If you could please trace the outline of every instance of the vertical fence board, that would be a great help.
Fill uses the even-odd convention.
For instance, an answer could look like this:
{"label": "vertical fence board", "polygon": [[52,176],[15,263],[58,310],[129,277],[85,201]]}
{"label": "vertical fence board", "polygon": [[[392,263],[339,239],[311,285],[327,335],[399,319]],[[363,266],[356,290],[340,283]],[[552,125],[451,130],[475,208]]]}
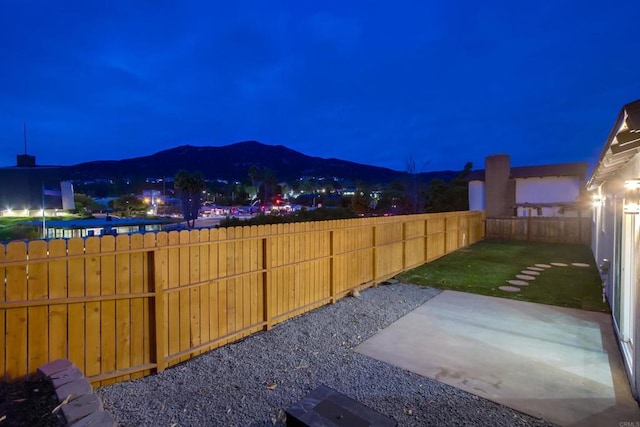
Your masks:
{"label": "vertical fence board", "polygon": [[[257,325],[260,320],[260,316],[261,308],[258,300],[259,296],[258,292],[261,287],[260,279],[262,275],[260,271],[262,267],[260,263],[259,254],[259,245],[261,242],[258,237],[258,227],[253,225],[250,229],[249,234],[251,238],[250,253],[250,271],[252,271],[250,279],[250,323],[253,325]],[[255,328],[253,330],[259,330],[259,328]]]}
{"label": "vertical fence board", "polygon": [[[128,302],[130,314],[130,344],[128,354],[130,367],[134,367],[139,366],[148,361],[149,355],[145,347],[148,348],[149,322],[149,314],[145,298],[133,297]],[[152,237],[155,234],[149,233],[147,234],[134,234],[130,236],[130,247],[132,251],[130,254],[130,293],[137,294],[150,290],[147,284],[145,284],[145,262],[144,239],[147,235]],[[132,379],[141,378],[142,372],[131,374]],[[145,339],[148,341],[145,346]]]}
{"label": "vertical fence board", "polygon": [[211,230],[209,237],[209,260],[208,264],[209,270],[209,278],[210,282],[209,287],[209,308],[210,312],[209,321],[209,338],[211,341],[220,337],[219,324],[219,300],[220,274],[218,265],[219,261],[219,255],[218,251],[219,247],[219,230]]}
{"label": "vertical fence board", "polygon": [[[220,229],[219,232],[218,259],[219,277],[222,278],[219,282],[218,293],[218,318],[219,336],[221,337],[226,335],[230,332],[229,330],[227,318],[228,318],[227,307],[227,290],[228,284],[226,278],[228,274],[227,265],[227,229]],[[226,339],[222,344],[226,344]]]}
{"label": "vertical fence board", "polygon": [[[100,307],[101,337],[101,373],[113,372],[116,368],[116,305],[114,300],[103,300]],[[115,256],[113,253],[115,250],[115,236],[104,236],[100,239],[101,245],[100,277],[101,295],[106,296],[115,294],[116,287]],[[113,382],[113,380],[103,381],[101,385],[107,385]]]}
{"label": "vertical fence board", "polygon": [[[228,333],[235,333],[238,329],[236,322],[238,307],[236,307],[236,295],[237,279],[233,277],[227,280],[226,298],[227,312],[227,317],[226,321],[228,326]],[[229,228],[227,231],[226,250],[225,255],[226,271],[228,276],[233,276],[235,273],[235,252],[236,248],[235,239],[235,228]]]}
{"label": "vertical fence board", "polygon": [[200,331],[200,340],[202,344],[210,341],[210,325],[209,320],[211,316],[210,313],[210,289],[211,285],[210,278],[209,262],[210,238],[209,229],[201,229],[199,238],[202,244],[198,247],[199,255],[199,266],[200,280],[203,284],[200,288],[200,309],[199,313],[200,317],[199,321]]}
{"label": "vertical fence board", "polygon": [[[252,275],[247,275],[245,274],[251,272],[251,249],[252,241],[250,240],[251,232],[250,227],[242,227],[242,260],[241,264],[243,276],[242,279],[242,301],[243,305],[242,316],[243,317],[242,324],[243,329],[252,326],[251,318],[252,316],[251,310],[252,310],[251,304],[252,296],[251,283]],[[244,337],[249,333],[243,333]]]}
{"label": "vertical fence board", "polygon": [[[8,366],[6,372],[7,380],[11,381],[24,378],[28,374],[27,332],[27,308],[10,308],[6,310],[6,357]],[[9,265],[6,272],[7,276],[6,301],[23,301],[27,300],[27,272],[26,265],[19,264],[17,265]],[[27,245],[23,242],[12,242],[7,245],[7,261],[23,261],[27,259]]]}
{"label": "vertical fence board", "polygon": [[[54,259],[59,258],[59,260],[49,262],[48,280],[48,297],[52,299],[64,299],[68,296],[67,265],[65,258],[67,254],[67,242],[64,240],[53,240],[49,242],[49,257]],[[49,352],[47,360],[52,361],[61,358],[67,358],[67,346],[68,338],[67,334],[68,316],[68,311],[67,304],[52,304],[48,306],[49,330],[48,341],[49,339]]]}
{"label": "vertical fence board", "polygon": [[168,283],[167,287],[168,291],[166,297],[168,301],[167,310],[168,338],[168,352],[167,356],[180,352],[180,297],[178,291],[176,291],[180,284],[180,251],[178,246],[180,242],[180,234],[176,231],[171,231],[168,236],[168,257],[167,261],[168,269]]}
{"label": "vertical fence board", "polygon": [[[86,367],[85,336],[88,338],[86,327],[85,309],[86,304],[82,302],[68,304],[68,319],[67,323],[68,339],[68,357],[82,372],[86,372]],[[85,241],[80,238],[69,239],[67,243],[68,253],[70,257],[67,263],[68,277],[68,296],[71,298],[78,297],[82,297],[86,295],[85,288],[86,284],[85,279],[85,259],[80,257],[85,251]],[[94,339],[97,334],[94,331]],[[94,243],[97,238],[93,238]]]}
{"label": "vertical fence board", "polygon": [[[27,309],[27,320],[28,372],[33,372],[40,366],[47,363],[48,351],[48,339],[41,339],[49,334],[47,310],[47,306],[35,306]],[[47,242],[42,240],[29,241],[28,248],[29,259],[36,262],[30,264],[29,268],[27,286],[27,299],[30,301],[38,301],[48,298],[48,266],[46,261],[47,257]]]}
{"label": "vertical fence board", "polygon": [[[121,370],[131,367],[131,328],[132,322],[131,299],[119,299],[115,301],[115,327],[116,369]],[[117,236],[115,241],[117,254],[115,258],[115,274],[116,278],[115,291],[116,295],[130,295],[133,290],[131,286],[131,254],[129,253],[131,236],[122,234]],[[130,375],[125,378],[130,379]]]}
{"label": "vertical fence board", "polygon": [[[101,343],[100,302],[86,302],[85,321],[85,376],[89,377],[98,375],[101,371]],[[85,274],[86,296],[96,296],[100,295],[100,277],[101,273],[100,262],[100,237],[88,237],[85,243],[85,249],[87,256],[85,260]]]}
{"label": "vertical fence board", "polygon": [[[189,324],[189,348],[198,346],[202,343],[201,338],[200,317],[201,303],[200,294],[201,290],[201,286],[195,286],[189,290]],[[189,233],[189,242],[192,246],[189,247],[189,284],[195,284],[200,282],[200,245],[192,245],[195,243],[200,243],[200,230],[191,230]]]}
{"label": "vertical fence board", "polygon": [[[0,308],[0,381],[4,382],[8,380],[6,377],[7,373],[7,366],[6,355],[5,353],[7,349],[6,333],[6,314],[7,310],[4,308]],[[6,250],[6,245],[0,244],[0,304],[6,301],[5,295],[7,287],[6,276],[6,268],[1,263],[7,261]]]}
{"label": "vertical fence board", "polygon": [[[179,286],[180,290],[178,292],[179,300],[179,351],[187,350],[190,346],[191,323],[190,314],[191,309],[190,304],[190,290],[182,288],[189,284],[190,276],[190,247],[188,246],[190,237],[190,233],[187,229],[179,232],[179,240],[180,246],[178,251],[179,255]],[[181,356],[176,362],[181,362],[188,360],[188,356]]]}
{"label": "vertical fence board", "polygon": [[155,237],[155,243],[152,239],[145,236],[145,247],[150,248],[155,245],[156,251],[149,253],[146,266],[149,267],[148,280],[153,282],[153,288],[149,290],[154,292],[154,301],[152,307],[149,308],[153,310],[153,325],[149,331],[151,341],[150,344],[150,352],[152,352],[157,365],[157,371],[161,372],[166,368],[169,351],[169,334],[171,329],[169,322],[169,300],[167,291],[169,287],[169,234],[165,232],[160,232]]}

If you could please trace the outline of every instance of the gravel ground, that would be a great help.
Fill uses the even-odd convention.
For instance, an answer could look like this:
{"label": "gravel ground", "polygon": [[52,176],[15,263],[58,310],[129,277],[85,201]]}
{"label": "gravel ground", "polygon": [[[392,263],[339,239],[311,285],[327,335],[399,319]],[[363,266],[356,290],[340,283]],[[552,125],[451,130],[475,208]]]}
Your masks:
{"label": "gravel ground", "polygon": [[353,348],[410,311],[438,294],[438,290],[400,283],[363,290],[358,298],[348,297],[276,326],[270,331],[258,333],[243,340],[215,350],[153,376],[97,389],[106,409],[122,426],[251,426],[285,425],[284,410],[322,383],[395,420],[401,426],[553,426],[548,423],[449,386],[354,352]]}

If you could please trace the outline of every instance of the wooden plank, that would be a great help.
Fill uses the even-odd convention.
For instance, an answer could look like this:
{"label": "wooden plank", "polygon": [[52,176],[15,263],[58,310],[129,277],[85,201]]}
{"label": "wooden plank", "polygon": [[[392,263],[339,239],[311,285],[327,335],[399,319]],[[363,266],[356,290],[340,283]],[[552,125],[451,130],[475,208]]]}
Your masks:
{"label": "wooden plank", "polygon": [[[243,329],[243,277],[238,277],[233,280],[233,306],[235,310],[233,322],[235,326],[235,331]],[[243,243],[240,239],[242,238],[242,227],[234,227],[234,239],[233,252],[234,256],[232,257],[233,265],[233,275],[241,274],[243,270],[243,264],[242,266],[244,248]]]}
{"label": "wooden plank", "polygon": [[[101,374],[101,325],[100,321],[101,315],[101,302],[90,302],[86,303],[85,322],[85,337],[86,342],[85,349],[85,376],[89,377]],[[85,272],[86,296],[100,295],[100,276],[101,272],[100,261],[100,237],[88,237],[85,244],[87,257],[85,264]]]}
{"label": "wooden plank", "polygon": [[[155,244],[158,250],[148,254],[148,267],[149,275],[154,274],[153,278],[149,277],[149,280],[153,280],[154,302],[153,310],[154,318],[154,355],[157,366],[156,371],[161,372],[167,367],[166,359],[169,354],[169,335],[170,331],[169,316],[169,299],[166,291],[169,286],[169,259],[167,247],[169,243],[169,234],[165,232],[157,233]],[[153,242],[145,236],[145,247],[148,248],[152,247]]]}
{"label": "wooden plank", "polygon": [[[7,347],[6,336],[6,309],[0,307],[0,382],[6,382],[7,364],[5,353]],[[6,268],[2,266],[2,262],[7,261],[6,250],[6,245],[1,243],[0,244],[0,303],[5,302],[5,294],[7,289],[6,272]]]}
{"label": "wooden plank", "polygon": [[[67,358],[68,338],[67,334],[68,328],[68,309],[67,304],[56,304],[48,306],[49,330],[49,349],[48,362],[61,358]],[[68,293],[67,264],[65,260],[58,260],[49,262],[48,274],[49,298],[66,298]],[[67,254],[67,244],[66,240],[60,239],[50,241],[48,247],[50,258],[64,258]]]}
{"label": "wooden plank", "polygon": [[[145,298],[131,298],[130,302],[130,350],[129,354],[131,367],[135,367],[149,362],[149,359],[145,359],[145,334],[147,337],[147,346],[148,348],[149,324],[149,317],[148,304],[145,304]],[[144,240],[145,234],[136,233],[130,236],[130,249],[135,251],[130,254],[130,293],[141,293],[149,290],[148,286],[145,282],[145,263]],[[129,375],[131,379],[141,378],[144,373],[140,372]],[[154,233],[146,233],[152,237]]]}
{"label": "wooden plank", "polygon": [[180,251],[178,247],[180,240],[180,233],[176,231],[171,231],[168,235],[168,245],[169,245],[167,262],[168,268],[168,290],[171,291],[167,293],[168,305],[168,313],[167,317],[168,323],[168,356],[180,352],[180,296],[178,292],[172,290],[179,287],[180,283]]}
{"label": "wooden plank", "polygon": [[[131,299],[120,299],[115,301],[115,342],[116,370],[123,370],[131,367],[132,335],[131,330],[132,322]],[[115,293],[119,295],[130,295],[132,291],[131,284],[131,254],[127,252],[130,248],[130,242],[131,236],[122,234],[117,236],[115,240],[115,248],[117,252],[126,252],[124,253],[118,253],[115,257],[115,274],[116,278],[115,289]],[[121,376],[122,381],[131,379],[130,375]]]}
{"label": "wooden plank", "polygon": [[[223,279],[219,281],[218,292],[218,332],[219,336],[225,336],[230,332],[228,323],[227,302],[227,279]],[[223,278],[227,276],[227,228],[219,229],[218,242],[218,261],[219,277]],[[223,341],[223,345],[227,342]]]}
{"label": "wooden plank", "polygon": [[[251,264],[250,268],[253,273],[251,276],[250,286],[251,292],[250,300],[251,312],[251,317],[250,321],[252,325],[256,325],[261,321],[262,309],[262,305],[259,299],[259,291],[261,288],[261,281],[262,277],[260,259],[260,253],[261,241],[259,237],[257,226],[250,226],[251,246],[251,255],[250,253]],[[261,329],[257,327],[254,331]]]}
{"label": "wooden plank", "polygon": [[[48,362],[48,339],[42,339],[49,336],[48,317],[48,313],[47,306],[39,306],[27,308],[28,344],[28,372],[32,379],[38,367]],[[47,242],[43,240],[35,240],[29,242],[28,247],[29,261],[28,281],[27,285],[28,289],[28,301],[44,300],[48,298],[48,266],[46,261],[47,255]],[[44,262],[37,262],[40,260]]]}
{"label": "wooden plank", "polygon": [[[103,374],[110,373],[116,370],[116,306],[115,301],[111,300],[101,302],[100,312],[101,372]],[[100,264],[100,283],[101,295],[114,295],[116,290],[115,255],[110,254],[106,255],[101,255]],[[100,238],[100,247],[101,253],[113,253],[115,250],[115,236],[111,236],[107,235]],[[107,385],[116,381],[107,379],[106,381],[101,381],[101,385]]]}
{"label": "wooden plank", "polygon": [[[189,316],[190,320],[189,331],[189,347],[197,346],[201,344],[201,326],[200,322],[201,300],[200,295],[202,287],[198,286],[189,290]],[[189,246],[189,284],[199,283],[201,279],[200,272],[200,246]],[[190,244],[196,243],[200,242],[200,230],[191,230],[189,234],[189,240]]]}
{"label": "wooden plank", "polygon": [[207,243],[199,246],[199,260],[200,280],[207,283],[200,288],[200,339],[202,343],[210,342],[210,302],[211,304],[210,295],[211,284],[210,279],[210,268],[209,264],[210,258],[209,254],[211,245],[210,242],[210,229],[202,229],[200,232],[200,242]]}
{"label": "wooden plank", "polygon": [[[246,275],[242,277],[242,302],[243,306],[242,313],[242,327],[246,328],[252,325],[251,318],[251,276]],[[250,227],[242,227],[242,264],[241,269],[242,273],[246,273],[251,272],[251,248],[252,242],[250,239],[251,231]]]}
{"label": "wooden plank", "polygon": [[[227,308],[227,317],[228,333],[233,333],[239,329],[236,323],[236,313],[240,308],[236,306],[236,279],[228,279],[227,284],[226,302]],[[236,257],[235,248],[235,227],[227,229],[227,236],[226,245],[227,249],[226,254],[226,271],[228,275],[233,275],[235,272],[235,255]]]}
{"label": "wooden plank", "polygon": [[[85,365],[85,339],[90,340],[86,335],[85,303],[74,303],[68,305],[68,357],[83,373],[86,372]],[[76,258],[71,258],[67,261],[68,279],[68,297],[81,297],[85,295],[85,259],[78,257]],[[85,239],[75,238],[67,241],[67,249],[70,256],[78,256],[84,254],[85,246]],[[93,339],[97,338],[97,333],[93,332]],[[97,238],[93,237],[94,243]]]}
{"label": "wooden plank", "polygon": [[[6,310],[6,369],[5,376],[8,381],[14,381],[26,378],[28,371],[27,338],[27,308],[11,308]],[[26,265],[9,265],[6,270],[6,301],[27,301],[27,272]],[[8,262],[16,261],[25,261],[27,257],[27,245],[23,242],[11,242],[6,246],[7,254],[6,258]]]}
{"label": "wooden plank", "polygon": [[209,237],[209,260],[208,264],[209,270],[209,278],[210,282],[209,289],[209,308],[210,312],[209,317],[209,339],[212,340],[219,338],[221,335],[219,329],[219,289],[220,285],[219,260],[219,230],[210,230]]}
{"label": "wooden plank", "polygon": [[[187,289],[181,289],[178,294],[179,296],[179,351],[190,349],[190,291]],[[179,233],[179,288],[189,285],[190,275],[190,249],[188,245],[190,236],[190,231],[184,230]],[[188,360],[188,356],[183,356],[178,359],[178,363]]]}
{"label": "wooden plank", "polygon": [[260,255],[262,263],[263,272],[261,278],[261,294],[258,300],[262,302],[262,319],[265,323],[264,329],[267,330],[271,329],[272,325],[272,313],[273,313],[271,292],[270,281],[272,276],[272,272],[270,267],[271,259],[271,253],[272,239],[267,235],[270,230],[270,226],[259,226],[258,235],[262,236],[261,243],[262,251]]}

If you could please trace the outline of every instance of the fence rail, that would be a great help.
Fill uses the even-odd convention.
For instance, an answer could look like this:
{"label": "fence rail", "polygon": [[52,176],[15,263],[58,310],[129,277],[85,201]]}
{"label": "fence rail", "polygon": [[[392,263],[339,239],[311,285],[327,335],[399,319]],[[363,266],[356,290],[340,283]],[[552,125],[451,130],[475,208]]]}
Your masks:
{"label": "fence rail", "polygon": [[353,290],[375,285],[399,273],[484,238],[484,212],[455,212],[447,213],[213,229],[205,229],[44,241],[13,242],[0,246],[0,381],[17,381],[33,375],[37,367],[57,358],[68,358],[76,364],[93,384],[98,386],[145,376],[246,336],[343,297]]}
{"label": "fence rail", "polygon": [[579,217],[495,217],[486,219],[486,237],[490,239],[513,240],[522,240],[542,242],[583,244],[590,245],[591,237],[591,219]]}

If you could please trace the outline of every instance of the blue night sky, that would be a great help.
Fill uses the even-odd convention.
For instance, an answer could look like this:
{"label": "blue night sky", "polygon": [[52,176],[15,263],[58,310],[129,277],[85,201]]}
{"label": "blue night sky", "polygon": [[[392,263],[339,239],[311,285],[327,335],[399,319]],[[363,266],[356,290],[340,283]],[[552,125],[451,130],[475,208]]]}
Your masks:
{"label": "blue night sky", "polygon": [[37,156],[38,164],[65,164],[143,156],[183,144],[220,146],[246,140],[286,146],[309,155],[336,158],[404,170],[411,155],[422,170],[460,170],[468,160],[481,169],[488,154],[508,153],[514,166],[580,161],[595,162],[622,105],[640,98],[640,65],[638,23],[640,1],[627,1],[373,1],[94,1],[3,0],[0,4],[0,144],[0,166],[15,166],[15,156],[23,152],[23,123],[27,122],[28,152]]}

